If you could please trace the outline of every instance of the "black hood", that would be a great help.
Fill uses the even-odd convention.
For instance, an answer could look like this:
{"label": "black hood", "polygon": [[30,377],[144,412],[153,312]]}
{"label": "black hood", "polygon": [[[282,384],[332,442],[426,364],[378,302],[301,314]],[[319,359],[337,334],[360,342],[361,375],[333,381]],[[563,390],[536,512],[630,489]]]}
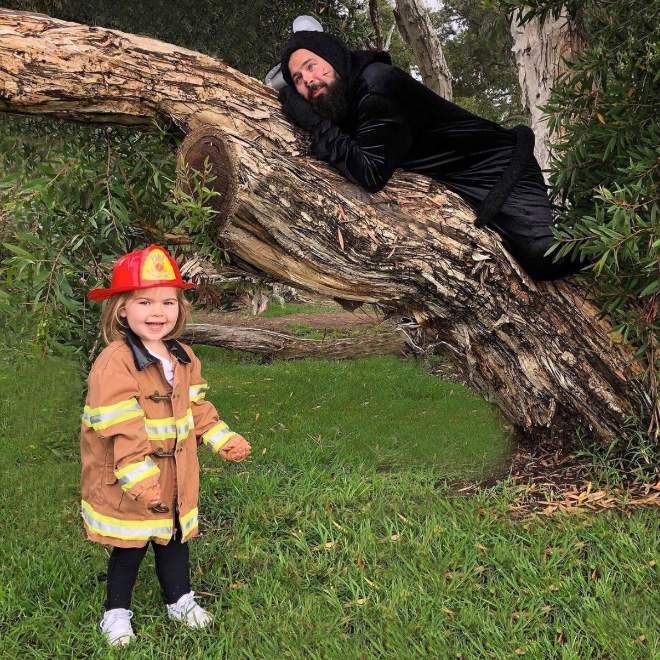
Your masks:
{"label": "black hood", "polygon": [[289,59],[294,52],[300,49],[305,49],[314,53],[329,63],[335,71],[339,75],[345,80],[349,80],[351,67],[351,55],[343,40],[328,33],[315,31],[300,31],[292,34],[283,47],[281,58],[281,70],[283,78],[290,86],[295,87],[288,67]]}
{"label": "black hood", "polygon": [[352,89],[353,85],[364,69],[371,64],[377,62],[387,64],[392,64],[391,58],[388,52],[382,51],[368,50],[370,51],[353,51],[350,53],[351,57],[351,64],[349,82],[349,89]]}

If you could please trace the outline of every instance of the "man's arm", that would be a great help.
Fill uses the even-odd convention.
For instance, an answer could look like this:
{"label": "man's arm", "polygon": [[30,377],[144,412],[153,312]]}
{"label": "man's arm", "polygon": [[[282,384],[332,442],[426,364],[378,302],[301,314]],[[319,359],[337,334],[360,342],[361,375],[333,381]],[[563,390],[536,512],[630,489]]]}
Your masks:
{"label": "man's arm", "polygon": [[377,192],[385,186],[396,169],[404,161],[412,143],[412,133],[399,111],[396,103],[388,97],[379,94],[367,93],[359,103],[356,137],[351,137],[329,119],[322,119],[313,129],[312,153],[317,157],[335,166],[347,179],[371,192]]}

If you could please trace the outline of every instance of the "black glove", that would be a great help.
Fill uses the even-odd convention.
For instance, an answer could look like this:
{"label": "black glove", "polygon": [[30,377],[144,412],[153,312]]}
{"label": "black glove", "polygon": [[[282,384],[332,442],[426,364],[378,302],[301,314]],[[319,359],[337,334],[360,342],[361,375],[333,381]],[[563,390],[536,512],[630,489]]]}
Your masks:
{"label": "black glove", "polygon": [[293,123],[310,132],[312,132],[318,123],[321,121],[322,117],[315,112],[309,102],[294,89],[288,85],[280,90],[278,97],[284,113]]}

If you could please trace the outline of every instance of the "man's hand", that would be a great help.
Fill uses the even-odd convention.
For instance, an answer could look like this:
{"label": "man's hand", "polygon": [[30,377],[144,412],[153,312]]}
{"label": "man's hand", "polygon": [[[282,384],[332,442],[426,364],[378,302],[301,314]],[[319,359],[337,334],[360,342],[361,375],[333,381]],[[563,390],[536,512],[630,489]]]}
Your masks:
{"label": "man's hand", "polygon": [[220,450],[219,453],[220,457],[228,461],[235,462],[239,462],[245,459],[249,454],[251,450],[251,446],[245,438],[239,434],[235,434]]}
{"label": "man's hand", "polygon": [[322,119],[313,109],[310,103],[295,90],[288,85],[280,90],[278,97],[284,113],[293,123],[310,132],[312,132],[315,127]]}

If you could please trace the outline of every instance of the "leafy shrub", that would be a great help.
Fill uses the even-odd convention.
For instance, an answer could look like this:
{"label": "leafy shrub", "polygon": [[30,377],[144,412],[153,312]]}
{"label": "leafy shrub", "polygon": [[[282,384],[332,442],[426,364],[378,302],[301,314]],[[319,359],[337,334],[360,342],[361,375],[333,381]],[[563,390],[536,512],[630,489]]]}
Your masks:
{"label": "leafy shrub", "polygon": [[[549,0],[533,0],[525,3],[524,20],[537,16],[542,20],[565,7],[574,26],[583,29],[588,47],[575,55],[568,72],[557,80],[545,110],[555,138],[551,182],[561,224],[557,233],[556,253],[586,257],[592,264],[597,286],[596,293],[603,315],[609,315],[613,328],[613,339],[631,343],[637,348],[637,358],[645,361],[647,379],[653,402],[653,411],[639,411],[645,424],[657,437],[660,424],[658,389],[660,358],[658,354],[658,306],[660,302],[660,130],[658,111],[660,104],[660,43],[657,37],[657,27],[660,22],[660,0],[571,0],[567,4]],[[518,0],[502,0],[512,10],[522,7]]]}
{"label": "leafy shrub", "polygon": [[658,209],[660,175],[660,127],[657,113],[660,106],[660,45],[654,36],[660,17],[660,2],[655,0],[641,12],[631,11],[629,3],[618,2],[607,11],[592,12],[590,47],[576,58],[572,72],[558,81],[547,110],[553,116],[551,127],[565,136],[557,150],[551,179],[556,197],[560,201],[565,223],[559,234],[562,245],[561,252],[578,251],[592,260],[599,285],[598,298],[603,314],[610,314],[615,337],[632,343],[638,348],[638,357],[646,361],[648,381],[655,406],[654,430],[658,433],[658,373],[660,366],[658,351],[658,294],[660,290],[660,216]]}
{"label": "leafy shrub", "polygon": [[172,225],[172,209],[166,203],[174,169],[169,140],[164,132],[137,134],[114,128],[90,129],[60,122],[3,118],[0,128],[0,207],[3,216],[0,280],[0,327],[5,337],[12,337],[34,351],[73,350],[88,356],[95,348],[99,305],[87,303],[85,293],[97,286],[107,286],[112,264],[119,255],[160,240],[163,226]]}

